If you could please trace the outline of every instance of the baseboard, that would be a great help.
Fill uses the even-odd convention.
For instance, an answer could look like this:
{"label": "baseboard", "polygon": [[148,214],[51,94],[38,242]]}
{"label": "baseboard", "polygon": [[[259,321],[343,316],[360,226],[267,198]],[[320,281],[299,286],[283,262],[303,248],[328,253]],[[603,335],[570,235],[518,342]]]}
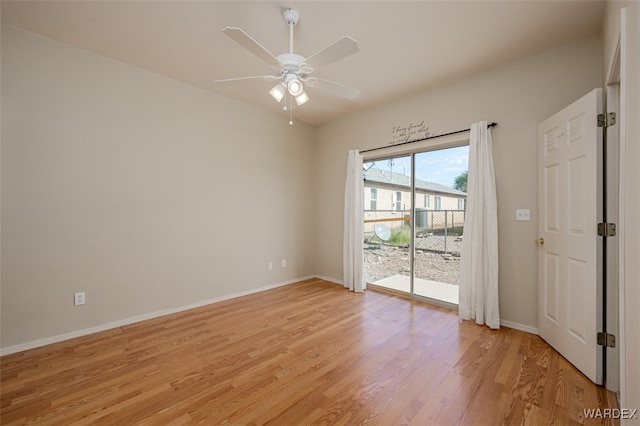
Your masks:
{"label": "baseboard", "polygon": [[320,275],[316,275],[313,277],[336,284],[343,285],[343,281],[335,278]]}
{"label": "baseboard", "polygon": [[47,345],[64,341],[115,328],[188,310],[256,293],[292,284],[317,277],[311,275],[304,277],[285,281],[261,287],[197,302],[187,305],[157,311],[107,323],[97,326],[50,337],[5,348],[0,348],[0,356],[7,355]]}
{"label": "baseboard", "polygon": [[533,334],[538,335],[539,335],[538,329],[535,327],[533,327],[526,325],[514,322],[504,320],[500,320],[500,325],[506,327]]}

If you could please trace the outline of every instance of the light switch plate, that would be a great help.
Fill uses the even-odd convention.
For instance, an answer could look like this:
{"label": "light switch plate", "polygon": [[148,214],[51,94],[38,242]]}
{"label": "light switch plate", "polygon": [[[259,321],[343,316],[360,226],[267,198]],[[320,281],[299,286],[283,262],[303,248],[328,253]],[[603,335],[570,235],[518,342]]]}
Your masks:
{"label": "light switch plate", "polygon": [[531,220],[530,213],[530,209],[516,209],[516,220],[519,221],[529,221]]}

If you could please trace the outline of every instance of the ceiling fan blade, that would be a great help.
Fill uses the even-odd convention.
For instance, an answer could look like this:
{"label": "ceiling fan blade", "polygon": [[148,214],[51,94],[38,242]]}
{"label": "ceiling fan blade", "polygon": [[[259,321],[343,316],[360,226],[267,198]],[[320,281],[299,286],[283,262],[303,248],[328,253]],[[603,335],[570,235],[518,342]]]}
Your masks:
{"label": "ceiling fan blade", "polygon": [[276,57],[240,28],[234,27],[224,27],[223,33],[244,47],[263,61],[273,66],[279,64],[279,62]]}
{"label": "ceiling fan blade", "polygon": [[255,79],[276,80],[283,78],[271,75],[260,75],[256,76],[240,77],[224,79],[216,80],[212,81],[215,83],[218,83],[236,81]]}
{"label": "ceiling fan blade", "polygon": [[359,51],[357,41],[347,36],[345,36],[324,49],[317,52],[305,60],[306,64],[313,69],[317,69],[323,66],[330,64]]}
{"label": "ceiling fan blade", "polygon": [[348,100],[355,100],[361,93],[360,89],[354,88],[343,84],[328,80],[322,79],[318,79],[317,83],[313,86],[319,89],[330,93]]}

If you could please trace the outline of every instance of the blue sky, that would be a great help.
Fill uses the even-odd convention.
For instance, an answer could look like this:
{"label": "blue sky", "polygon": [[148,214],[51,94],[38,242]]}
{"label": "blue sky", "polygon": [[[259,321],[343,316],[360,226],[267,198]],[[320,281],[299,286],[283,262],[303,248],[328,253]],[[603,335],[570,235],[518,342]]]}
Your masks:
{"label": "blue sky", "polygon": [[[416,178],[423,180],[442,184],[453,188],[455,178],[464,172],[468,170],[468,146],[459,147],[416,154]],[[388,160],[380,160],[375,162],[375,167],[384,170],[396,172],[410,175],[411,165],[410,156],[395,158],[392,166]],[[365,163],[366,168],[372,163]]]}

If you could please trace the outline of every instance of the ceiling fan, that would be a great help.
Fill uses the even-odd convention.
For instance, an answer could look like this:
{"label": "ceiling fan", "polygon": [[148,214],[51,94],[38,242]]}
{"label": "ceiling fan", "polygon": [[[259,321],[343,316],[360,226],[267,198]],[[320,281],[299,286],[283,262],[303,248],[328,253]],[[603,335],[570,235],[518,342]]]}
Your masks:
{"label": "ceiling fan", "polygon": [[322,87],[333,94],[352,101],[359,96],[360,90],[343,84],[311,76],[314,70],[337,61],[359,51],[357,42],[348,36],[343,37],[329,46],[306,58],[293,52],[293,29],[300,19],[300,14],[297,10],[288,8],[283,10],[283,17],[289,28],[289,52],[275,56],[240,28],[234,27],[225,27],[222,32],[272,67],[274,74],[232,78],[213,81],[216,83],[252,79],[281,80],[268,92],[278,103],[285,99],[285,109],[287,109],[285,96],[290,95],[299,107],[310,99],[303,87]]}

